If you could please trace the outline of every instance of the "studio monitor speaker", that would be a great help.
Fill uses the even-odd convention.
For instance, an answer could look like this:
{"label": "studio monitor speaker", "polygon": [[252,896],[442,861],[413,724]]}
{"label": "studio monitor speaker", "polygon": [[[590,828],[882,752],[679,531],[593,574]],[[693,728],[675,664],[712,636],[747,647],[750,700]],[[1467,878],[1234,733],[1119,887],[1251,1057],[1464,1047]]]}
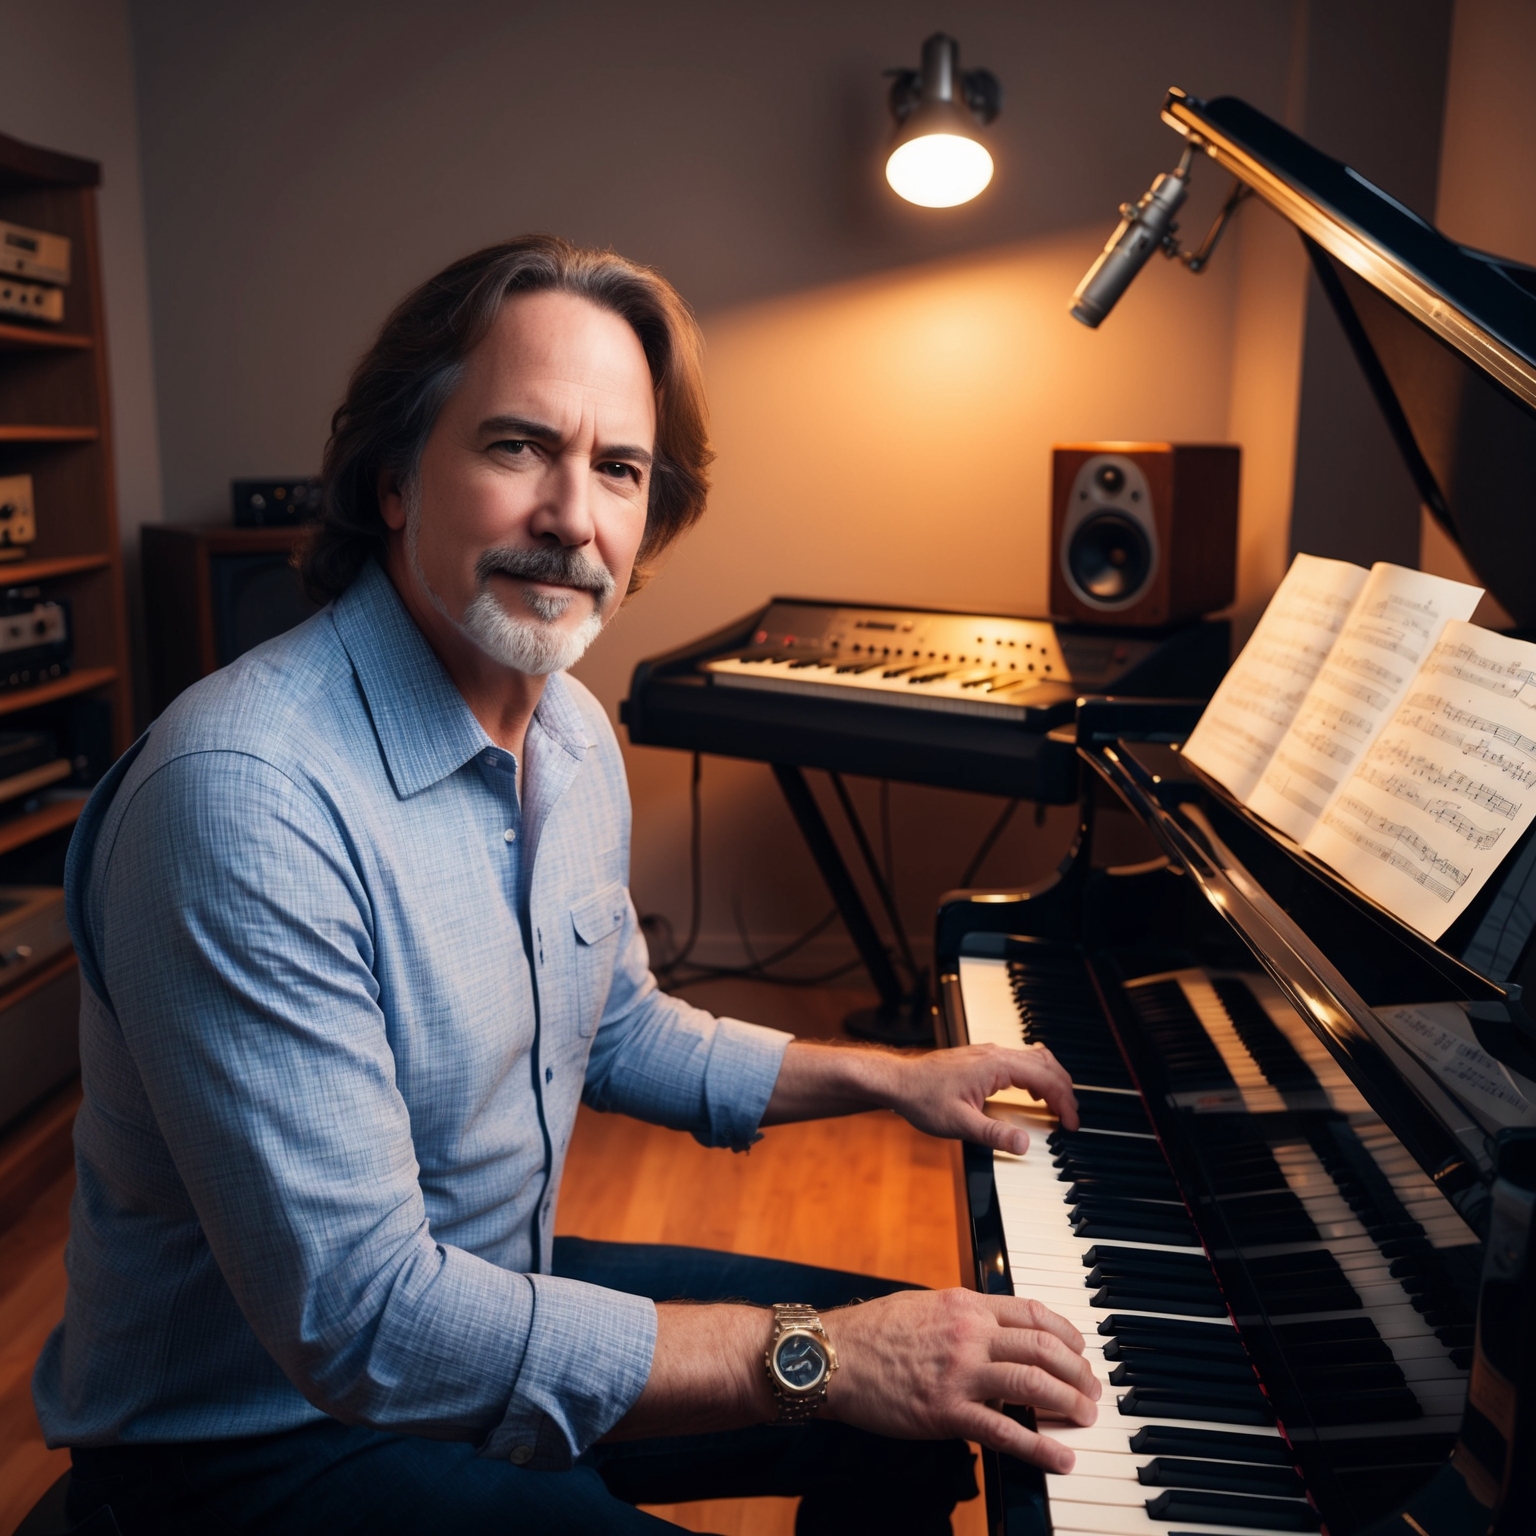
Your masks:
{"label": "studio monitor speaker", "polygon": [[301,622],[318,607],[306,597],[290,561],[295,546],[305,533],[303,526],[270,527],[150,524],[140,530],[153,708],[157,715],[185,688],[254,647]]}
{"label": "studio monitor speaker", "polygon": [[1122,442],[1059,445],[1053,452],[1051,615],[1057,619],[1117,627],[1161,627],[1213,612],[1232,602],[1235,587],[1240,451],[1236,446]]}

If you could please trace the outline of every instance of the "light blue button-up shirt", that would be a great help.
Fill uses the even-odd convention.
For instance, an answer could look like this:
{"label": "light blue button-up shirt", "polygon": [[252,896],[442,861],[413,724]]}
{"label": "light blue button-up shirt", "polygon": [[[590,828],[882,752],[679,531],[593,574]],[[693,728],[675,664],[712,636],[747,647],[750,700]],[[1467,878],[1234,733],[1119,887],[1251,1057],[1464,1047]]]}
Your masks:
{"label": "light blue button-up shirt", "polygon": [[557,1191],[579,1100],[691,1131],[707,1144],[745,1148],[755,1137],[789,1037],[706,1014],[657,990],[628,892],[629,806],[620,751],[603,711],[578,682],[551,676],[527,735],[520,804],[517,761],[486,736],[376,565],[330,608],[185,693],[95,791],[73,839],[67,876],[70,921],[82,965],[82,1078],[65,1320],[46,1343],[33,1387],[49,1444],[149,1443],[267,1434],[330,1416],[397,1432],[474,1441],[486,1455],[562,1467],[622,1418],[647,1380],[656,1334],[652,1302],[548,1274]]}

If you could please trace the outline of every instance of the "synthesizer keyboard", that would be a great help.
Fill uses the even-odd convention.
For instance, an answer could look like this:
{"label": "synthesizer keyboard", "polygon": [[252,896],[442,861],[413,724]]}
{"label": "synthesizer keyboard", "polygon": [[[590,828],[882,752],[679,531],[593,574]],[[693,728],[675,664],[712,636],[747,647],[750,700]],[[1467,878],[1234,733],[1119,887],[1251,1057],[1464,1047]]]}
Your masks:
{"label": "synthesizer keyboard", "polygon": [[675,652],[640,663],[620,712],[632,742],[1056,803],[1069,803],[1076,795],[1076,763],[1070,741],[1051,741],[1049,732],[1071,721],[1079,696],[1108,693],[1192,699],[1209,697],[1229,661],[1229,629],[1225,621],[1204,621],[1157,633],[1092,628],[1041,620],[777,597],[763,609]]}

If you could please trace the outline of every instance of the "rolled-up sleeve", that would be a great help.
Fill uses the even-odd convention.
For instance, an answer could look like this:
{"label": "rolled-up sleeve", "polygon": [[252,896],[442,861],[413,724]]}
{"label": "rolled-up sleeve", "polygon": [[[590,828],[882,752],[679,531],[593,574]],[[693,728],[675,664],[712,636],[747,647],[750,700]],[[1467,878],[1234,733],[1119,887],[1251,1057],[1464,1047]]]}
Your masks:
{"label": "rolled-up sleeve", "polygon": [[761,1137],[759,1128],[792,1035],[734,1019],[716,1017],[660,991],[649,968],[646,946],[631,902],[628,909],[612,984],[588,1066],[584,1098],[594,1108],[621,1112],[692,1133],[705,1145],[745,1150]]}
{"label": "rolled-up sleeve", "polygon": [[[565,1466],[622,1418],[646,1382],[655,1343],[655,1310],[651,1301],[553,1277],[515,1273],[435,1238],[427,1219],[407,1106],[399,1091],[374,962],[376,938],[369,898],[337,816],[274,767],[250,756],[211,751],[175,759],[144,780],[123,817],[94,898],[112,910],[88,971],[115,1017],[214,1259],[252,1331],[299,1392],[327,1415],[395,1432],[475,1442],[486,1453],[537,1466]],[[730,1044],[721,1061],[753,1053]]]}

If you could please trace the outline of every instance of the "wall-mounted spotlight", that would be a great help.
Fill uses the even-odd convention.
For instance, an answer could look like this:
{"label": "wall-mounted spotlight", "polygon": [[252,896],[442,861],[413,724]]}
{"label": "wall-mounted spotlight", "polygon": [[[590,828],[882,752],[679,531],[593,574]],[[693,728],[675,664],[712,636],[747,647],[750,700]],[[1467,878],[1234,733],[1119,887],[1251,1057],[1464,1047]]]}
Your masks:
{"label": "wall-mounted spotlight", "polygon": [[893,79],[889,100],[897,125],[897,139],[886,163],[886,176],[892,188],[906,200],[925,207],[950,207],[971,200],[987,186],[993,175],[993,159],[978,135],[978,128],[996,119],[1002,101],[999,81],[987,70],[960,71],[958,42],[941,32],[924,41],[921,70],[897,69],[885,71]]}

